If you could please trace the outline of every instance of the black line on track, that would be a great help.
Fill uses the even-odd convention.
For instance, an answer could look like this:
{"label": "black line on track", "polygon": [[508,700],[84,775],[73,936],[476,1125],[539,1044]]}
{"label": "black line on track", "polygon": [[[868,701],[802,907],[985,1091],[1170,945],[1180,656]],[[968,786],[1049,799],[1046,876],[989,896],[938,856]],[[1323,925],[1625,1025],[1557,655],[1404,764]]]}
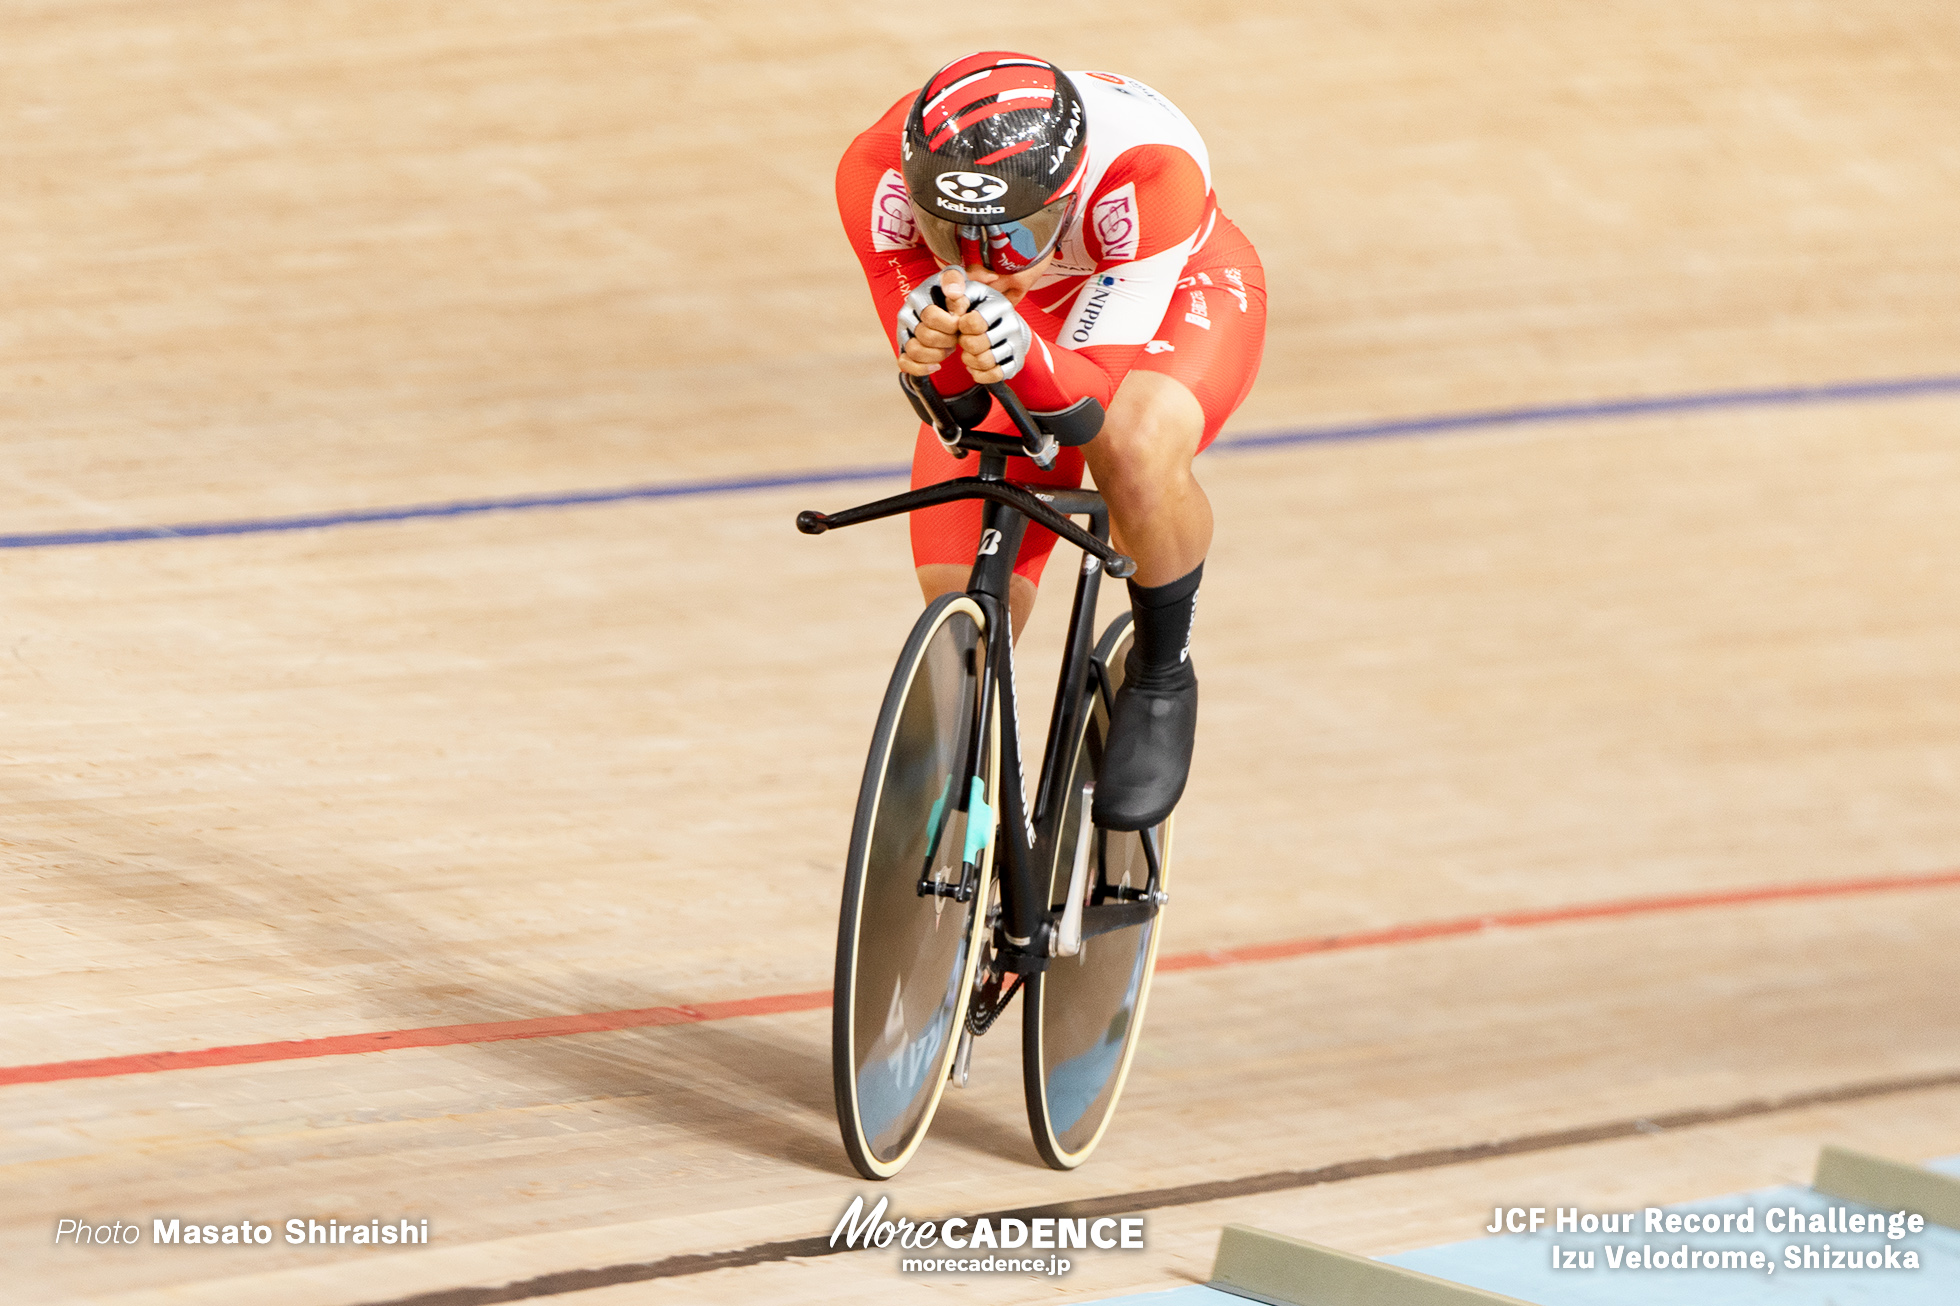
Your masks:
{"label": "black line on track", "polygon": [[[1960,1069],[1847,1085],[1525,1135],[1479,1143],[1335,1163],[1313,1169],[1277,1171],[1242,1177],[991,1212],[985,1218],[1097,1218],[1335,1183],[1372,1176],[1442,1168],[1492,1158],[1533,1153],[1932,1088],[1960,1086]],[[363,1306],[491,1306],[612,1286],[854,1251],[831,1245],[827,1236],[819,1235],[716,1252],[676,1255],[657,1260],[551,1273],[498,1286],[445,1289],[368,1303]]]}

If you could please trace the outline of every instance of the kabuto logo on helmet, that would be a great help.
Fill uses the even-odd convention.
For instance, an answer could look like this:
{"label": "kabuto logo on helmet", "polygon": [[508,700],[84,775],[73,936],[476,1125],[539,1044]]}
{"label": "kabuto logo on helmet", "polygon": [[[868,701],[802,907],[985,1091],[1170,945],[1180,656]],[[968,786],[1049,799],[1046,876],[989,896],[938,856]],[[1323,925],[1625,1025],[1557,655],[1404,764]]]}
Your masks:
{"label": "kabuto logo on helmet", "polygon": [[939,175],[936,181],[939,191],[951,198],[971,204],[993,200],[1009,190],[1009,183],[1004,179],[984,173],[968,172],[946,172]]}
{"label": "kabuto logo on helmet", "polygon": [[1022,54],[988,50],[956,60],[937,71],[920,91],[903,126],[902,164],[912,199],[922,213],[952,222],[1012,223],[1072,193],[1082,176],[1088,122],[1078,92],[1065,73],[1048,62]]}

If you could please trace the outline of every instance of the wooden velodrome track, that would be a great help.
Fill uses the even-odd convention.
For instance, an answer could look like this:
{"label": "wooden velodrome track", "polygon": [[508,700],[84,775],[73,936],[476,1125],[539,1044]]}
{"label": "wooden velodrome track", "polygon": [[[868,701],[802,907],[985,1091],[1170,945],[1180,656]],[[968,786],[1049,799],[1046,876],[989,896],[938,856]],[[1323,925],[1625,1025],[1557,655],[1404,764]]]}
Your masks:
{"label": "wooden velodrome track", "polygon": [[[900,1276],[892,1253],[802,1256],[859,1191],[834,1136],[823,991],[851,799],[878,693],[916,606],[901,523],[805,540],[790,517],[886,491],[874,480],[200,538],[61,544],[64,534],[888,465],[910,447],[888,357],[831,208],[831,166],[848,138],[934,65],[985,40],[893,5],[11,3],[0,48],[0,534],[0,848],[4,848],[1,1249],[12,1301],[238,1302],[1077,1300],[1203,1278],[1220,1224],[1238,1219],[1371,1254],[1477,1236],[1495,1204],[1647,1205],[1803,1178],[1824,1139],[1916,1159],[1960,1149],[1960,14],[1947,0],[1517,3],[990,6],[997,42],[1143,77],[1176,99],[1208,135],[1222,202],[1263,250],[1273,292],[1266,367],[1233,437],[1635,397],[1729,396],[1719,402],[1215,451],[1201,465],[1221,518],[1196,644],[1207,703],[1161,977],[1118,1125],[1085,1170],[1046,1172],[1026,1139],[1011,1021],[889,1194],[914,1219],[1088,1200],[1149,1216],[1148,1252],[1086,1256],[1068,1278]],[[151,1219],[280,1221],[428,1218],[428,1248],[152,1247]],[[139,1247],[54,1246],[59,1218],[141,1223]],[[1025,644],[1038,693],[1064,606],[1051,594]]]}

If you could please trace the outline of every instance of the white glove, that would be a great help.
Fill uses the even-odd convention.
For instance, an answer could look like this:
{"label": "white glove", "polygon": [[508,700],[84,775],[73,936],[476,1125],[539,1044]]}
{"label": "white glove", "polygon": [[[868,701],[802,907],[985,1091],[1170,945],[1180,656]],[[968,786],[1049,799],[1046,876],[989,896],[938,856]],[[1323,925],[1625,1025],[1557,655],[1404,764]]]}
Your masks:
{"label": "white glove", "polygon": [[[1032,346],[1032,330],[1007,299],[996,290],[976,282],[968,282],[965,287],[970,311],[979,311],[989,327],[987,337],[994,359],[1006,379],[1016,375],[1024,365]],[[938,277],[911,291],[898,312],[895,337],[898,351],[902,354],[918,327],[922,313],[929,306],[945,307],[945,298]]]}
{"label": "white glove", "polygon": [[979,312],[989,327],[987,338],[996,364],[1002,371],[1004,378],[1012,378],[1023,368],[1032,348],[1032,330],[1004,295],[990,287],[977,283],[968,283],[967,290],[970,311]]}
{"label": "white glove", "polygon": [[944,295],[939,286],[939,278],[936,274],[930,280],[913,290],[903,302],[896,319],[896,341],[898,352],[903,354],[907,345],[919,327],[921,315],[925,309],[932,306],[945,307]]}

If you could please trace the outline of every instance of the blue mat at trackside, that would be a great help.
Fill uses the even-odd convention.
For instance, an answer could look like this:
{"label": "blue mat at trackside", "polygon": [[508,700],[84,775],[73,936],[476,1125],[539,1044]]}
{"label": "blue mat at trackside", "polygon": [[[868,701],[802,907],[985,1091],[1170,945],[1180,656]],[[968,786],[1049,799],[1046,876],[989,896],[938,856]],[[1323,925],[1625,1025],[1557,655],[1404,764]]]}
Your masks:
{"label": "blue mat at trackside", "polygon": [[[1487,1237],[1380,1258],[1388,1263],[1544,1306],[1651,1306],[1655,1303],[1691,1302],[1698,1306],[1953,1306],[1960,1301],[1960,1231],[1933,1226],[1890,1243],[1895,1249],[1916,1251],[1920,1270],[1786,1269],[1782,1249],[1791,1244],[1849,1250],[1885,1246],[1883,1235],[1767,1233],[1762,1226],[1770,1208],[1822,1212],[1833,1205],[1855,1212],[1873,1209],[1820,1195],[1807,1187],[1783,1186],[1662,1208],[1680,1214],[1756,1210],[1754,1234],[1559,1235],[1551,1232]],[[1762,1251],[1778,1267],[1774,1273],[1748,1269],[1607,1268],[1605,1245],[1651,1246],[1655,1254],[1673,1252],[1685,1243],[1700,1250]],[[1194,1285],[1104,1300],[1096,1306],[1241,1306],[1245,1299],[1208,1287]],[[1553,1270],[1550,1250],[1556,1242],[1565,1251],[1593,1250],[1595,1269]],[[1960,1177],[1960,1155],[1926,1163],[1930,1169]]]}
{"label": "blue mat at trackside", "polygon": [[[1661,1302],[1690,1302],[1700,1306],[1951,1306],[1960,1301],[1960,1232],[1935,1226],[1891,1243],[1897,1249],[1917,1251],[1920,1270],[1791,1269],[1783,1265],[1784,1247],[1793,1245],[1844,1250],[1884,1247],[1883,1235],[1770,1233],[1764,1230],[1765,1215],[1772,1207],[1822,1213],[1834,1205],[1857,1213],[1873,1209],[1822,1195],[1806,1186],[1783,1186],[1662,1208],[1668,1212],[1697,1213],[1756,1210],[1755,1233],[1705,1234],[1559,1235],[1552,1232],[1496,1236],[1382,1257],[1386,1262],[1544,1306],[1641,1306]],[[1672,1253],[1684,1244],[1700,1250],[1762,1251],[1776,1267],[1775,1273],[1746,1269],[1607,1268],[1604,1247],[1628,1245]],[[1555,1243],[1565,1250],[1593,1250],[1595,1270],[1552,1270],[1550,1249]],[[1960,1156],[1929,1163],[1929,1168],[1960,1176]]]}
{"label": "blue mat at trackside", "polygon": [[1110,1299],[1098,1299],[1085,1306],[1245,1306],[1246,1298],[1200,1285],[1192,1285],[1168,1290],[1157,1290]]}

